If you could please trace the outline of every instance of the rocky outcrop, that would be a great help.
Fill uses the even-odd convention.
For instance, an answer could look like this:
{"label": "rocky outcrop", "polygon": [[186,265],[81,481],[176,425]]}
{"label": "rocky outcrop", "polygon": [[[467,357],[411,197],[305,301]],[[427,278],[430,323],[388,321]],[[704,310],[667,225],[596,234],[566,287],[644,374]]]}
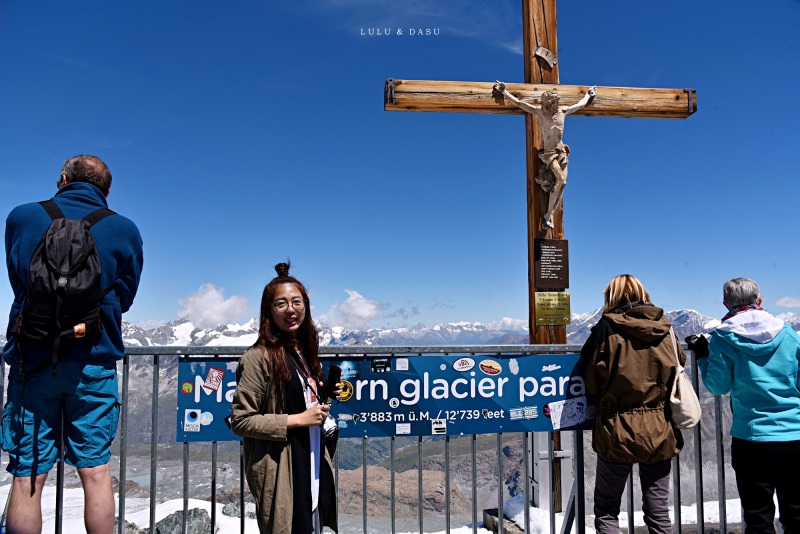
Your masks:
{"label": "rocky outcrop", "polygon": [[[367,466],[367,516],[386,517],[391,514],[391,471],[377,466]],[[395,512],[397,517],[415,517],[418,513],[420,501],[418,493],[418,475],[416,469],[395,474]],[[363,470],[340,470],[339,475],[339,514],[361,514],[363,509]],[[423,486],[422,507],[427,512],[442,513],[446,510],[445,479],[443,471],[422,470]],[[451,514],[469,513],[471,509],[469,503],[455,483],[451,483],[450,492],[450,506]]]}

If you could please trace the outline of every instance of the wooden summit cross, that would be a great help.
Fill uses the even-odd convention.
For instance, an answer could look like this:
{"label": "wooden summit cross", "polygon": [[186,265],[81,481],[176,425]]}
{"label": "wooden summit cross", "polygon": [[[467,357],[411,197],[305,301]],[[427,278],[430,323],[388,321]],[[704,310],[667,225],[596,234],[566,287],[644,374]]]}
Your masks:
{"label": "wooden summit cross", "polygon": [[[526,134],[528,230],[529,324],[530,344],[566,344],[566,325],[539,325],[536,315],[535,294],[540,291],[552,291],[554,288],[536,287],[536,240],[542,238],[563,239],[563,201],[555,211],[551,227],[543,225],[543,215],[547,211],[549,196],[536,181],[541,163],[538,153],[545,146],[536,114],[524,112],[502,95],[493,91],[494,83],[401,80],[387,79],[384,92],[384,109],[388,111],[429,111],[508,114],[525,114]],[[506,89],[519,100],[539,103],[543,92],[556,89],[563,103],[574,105],[588,92],[588,87],[559,85],[559,73],[557,61],[556,0],[522,0],[524,57],[524,84],[506,84]],[[598,87],[596,95],[589,105],[575,111],[575,115],[622,117],[685,118],[697,111],[696,92],[692,89],[663,89],[616,87]],[[553,507],[557,512],[562,510],[561,493],[560,460],[553,458],[552,483],[555,491]],[[553,432],[553,450],[560,450],[560,432]]]}
{"label": "wooden summit cross", "polygon": [[[535,292],[553,290],[545,287],[536,287],[534,239],[548,237],[563,240],[563,203],[556,209],[553,229],[543,226],[543,217],[548,205],[548,194],[535,182],[541,161],[537,154],[544,144],[536,116],[522,111],[502,96],[493,92],[494,82],[455,82],[388,79],[385,84],[384,107],[386,111],[423,111],[508,114],[524,114],[526,122],[527,155],[528,241],[529,284],[529,326],[531,344],[566,344],[566,325],[539,326],[536,319]],[[559,85],[559,74],[557,61],[556,0],[522,0],[525,84],[506,84],[508,91],[521,100],[538,103],[543,91],[557,89],[562,102],[570,105],[579,101],[588,90],[587,86]],[[616,87],[598,87],[596,96],[590,105],[576,111],[575,115],[618,117],[685,118],[696,111],[696,92],[692,89],[663,89]]]}

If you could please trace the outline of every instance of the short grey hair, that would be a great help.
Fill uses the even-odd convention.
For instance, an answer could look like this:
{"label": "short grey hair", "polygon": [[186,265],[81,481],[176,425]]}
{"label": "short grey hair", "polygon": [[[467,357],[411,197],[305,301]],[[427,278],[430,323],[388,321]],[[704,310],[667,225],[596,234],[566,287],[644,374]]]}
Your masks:
{"label": "short grey hair", "polygon": [[732,279],[726,282],[723,287],[723,304],[729,309],[755,304],[759,299],[761,295],[759,286],[754,280],[741,277]]}

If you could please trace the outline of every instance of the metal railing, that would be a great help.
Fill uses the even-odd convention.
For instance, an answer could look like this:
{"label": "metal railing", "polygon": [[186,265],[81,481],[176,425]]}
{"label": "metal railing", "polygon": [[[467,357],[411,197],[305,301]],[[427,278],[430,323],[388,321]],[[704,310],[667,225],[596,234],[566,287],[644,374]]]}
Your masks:
{"label": "metal railing", "polygon": [[[468,522],[477,533],[483,506],[496,507],[498,511],[497,532],[504,532],[503,509],[508,497],[506,479],[515,477],[520,478],[523,503],[547,503],[547,523],[552,534],[557,533],[557,519],[561,521],[560,533],[574,531],[584,534],[587,504],[586,485],[586,461],[594,457],[590,447],[583,446],[591,433],[582,431],[560,432],[571,439],[572,450],[556,450],[552,433],[476,435],[435,440],[420,437],[358,438],[340,439],[334,461],[337,497],[340,517],[350,517],[350,522],[340,532],[447,532]],[[133,447],[141,454],[149,443],[149,529],[155,531],[159,498],[164,499],[168,481],[159,482],[158,473],[165,455],[173,462],[176,450],[180,450],[182,468],[183,532],[188,532],[189,495],[210,499],[211,533],[218,528],[217,503],[220,498],[220,447],[225,447],[226,471],[232,463],[238,469],[237,488],[223,487],[226,495],[237,495],[240,531],[245,533],[247,492],[244,480],[241,444],[210,443],[209,491],[203,496],[196,481],[192,486],[192,474],[198,471],[189,443],[159,442],[164,427],[175,429],[176,419],[164,421],[174,406],[165,406],[158,398],[165,395],[165,373],[172,381],[173,366],[177,358],[241,356],[246,347],[126,347],[126,358],[121,363],[121,389],[123,402],[120,414],[119,438],[115,444],[119,467],[117,532],[125,532],[128,485],[128,461]],[[683,454],[673,460],[672,496],[675,532],[680,532],[686,488],[697,510],[696,531],[705,531],[703,502],[715,493],[719,504],[719,531],[727,532],[726,490],[728,481],[725,452],[730,439],[722,428],[722,400],[706,393],[701,399],[707,408],[713,402],[714,410],[713,426],[707,415],[695,429],[683,432],[686,443]],[[320,347],[320,358],[381,357],[399,355],[509,355],[575,353],[581,348],[575,345],[475,345],[471,346],[339,347]],[[390,494],[384,505],[390,507],[388,515],[370,513],[368,496],[370,452],[377,447],[388,450],[388,459],[382,460],[390,475]],[[132,436],[129,408],[135,399],[131,397],[130,384],[132,372],[139,378],[148,368],[151,375],[149,436]],[[396,499],[398,478],[416,452],[416,518],[399,517]],[[424,479],[425,474],[441,469],[444,475],[444,507],[440,511],[426,508],[428,493]],[[552,467],[571,457],[573,482],[568,491],[560,490],[567,503],[563,510],[556,510],[552,504],[562,501],[556,478],[561,475]],[[352,480],[361,479],[361,515],[343,513],[342,491],[353,490]],[[62,533],[64,461],[58,463],[56,482],[56,534]],[[631,475],[626,491],[627,513],[621,518],[623,526],[633,533],[636,489]],[[340,459],[346,455],[352,464],[360,449],[361,475],[353,478],[354,469],[346,470],[351,486],[341,487],[345,470]],[[470,514],[453,513],[454,495],[470,502]],[[469,462],[469,476],[454,472],[453,456],[458,456],[458,467]],[[200,452],[200,464],[208,466],[208,443],[193,449]],[[716,492],[707,484],[704,475],[709,471],[716,471]],[[523,530],[529,532],[531,509],[525,504]],[[692,360],[687,366],[697,390],[697,365]],[[693,481],[682,480],[688,463],[694,463]],[[703,455],[704,447],[713,452],[713,461]],[[495,454],[495,466],[485,462]],[[511,458],[510,474],[508,469],[506,457]],[[460,524],[452,525],[454,517]],[[399,466],[401,453],[404,464]]]}

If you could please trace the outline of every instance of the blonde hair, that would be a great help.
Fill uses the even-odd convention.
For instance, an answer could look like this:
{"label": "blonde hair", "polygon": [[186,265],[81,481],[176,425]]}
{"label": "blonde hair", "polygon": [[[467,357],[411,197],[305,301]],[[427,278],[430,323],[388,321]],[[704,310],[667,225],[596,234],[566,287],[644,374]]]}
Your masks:
{"label": "blonde hair", "polygon": [[635,276],[628,274],[623,274],[613,278],[604,290],[605,304],[603,312],[607,313],[625,304],[629,305],[638,302],[650,302],[650,296],[640,281]]}

